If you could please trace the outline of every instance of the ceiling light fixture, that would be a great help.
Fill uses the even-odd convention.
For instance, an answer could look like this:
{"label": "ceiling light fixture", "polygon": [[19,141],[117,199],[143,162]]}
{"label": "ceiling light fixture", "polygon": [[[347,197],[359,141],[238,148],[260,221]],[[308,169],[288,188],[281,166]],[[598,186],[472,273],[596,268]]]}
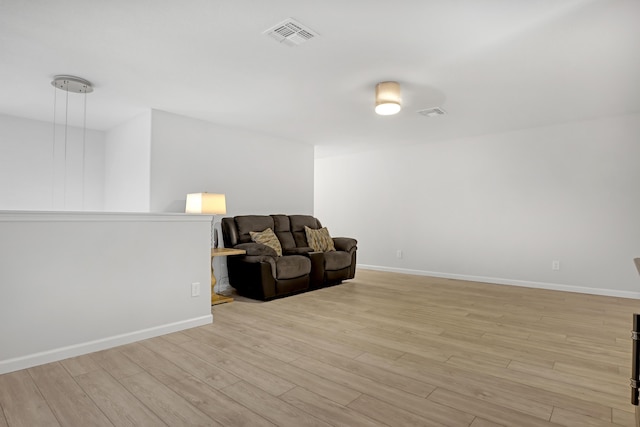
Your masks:
{"label": "ceiling light fixture", "polygon": [[391,81],[381,82],[376,85],[376,101],[375,112],[380,115],[393,115],[398,113],[401,109],[401,104],[400,87],[399,83]]}
{"label": "ceiling light fixture", "polygon": [[64,210],[66,210],[67,188],[67,169],[69,122],[69,93],[84,94],[83,99],[82,136],[82,152],[81,189],[82,208],[84,209],[85,172],[86,142],[86,117],[87,107],[86,94],[93,92],[93,88],[90,82],[82,78],[68,75],[56,75],[50,84],[54,87],[54,103],[53,122],[54,128],[52,158],[52,208],[55,208],[55,171],[57,124],[56,120],[57,98],[56,94],[58,89],[66,93],[63,106],[64,110],[63,148],[64,152],[64,167],[62,205]]}

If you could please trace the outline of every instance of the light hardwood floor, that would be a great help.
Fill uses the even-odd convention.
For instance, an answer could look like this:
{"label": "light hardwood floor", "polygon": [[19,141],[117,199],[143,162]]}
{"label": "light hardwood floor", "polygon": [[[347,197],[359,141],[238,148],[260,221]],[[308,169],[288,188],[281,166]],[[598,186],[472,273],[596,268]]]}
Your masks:
{"label": "light hardwood floor", "polygon": [[0,427],[9,426],[254,426],[520,426],[633,426],[634,419],[629,386],[632,312],[640,310],[640,301],[360,270],[356,279],[337,286],[266,303],[242,299],[213,307],[214,324],[0,376]]}

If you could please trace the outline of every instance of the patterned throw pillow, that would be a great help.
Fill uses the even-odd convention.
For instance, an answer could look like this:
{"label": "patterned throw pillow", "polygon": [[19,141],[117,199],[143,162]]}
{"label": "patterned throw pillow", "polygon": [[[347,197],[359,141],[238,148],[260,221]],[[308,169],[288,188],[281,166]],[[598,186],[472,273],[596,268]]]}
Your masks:
{"label": "patterned throw pillow", "polygon": [[324,227],[320,229],[312,229],[306,226],[305,227],[305,232],[307,239],[308,245],[315,251],[325,252],[336,251],[333,241],[329,233],[328,229]]}
{"label": "patterned throw pillow", "polygon": [[282,256],[282,248],[280,243],[277,237],[271,228],[267,228],[267,229],[261,232],[250,232],[251,239],[255,242],[263,244],[275,250],[278,256]]}

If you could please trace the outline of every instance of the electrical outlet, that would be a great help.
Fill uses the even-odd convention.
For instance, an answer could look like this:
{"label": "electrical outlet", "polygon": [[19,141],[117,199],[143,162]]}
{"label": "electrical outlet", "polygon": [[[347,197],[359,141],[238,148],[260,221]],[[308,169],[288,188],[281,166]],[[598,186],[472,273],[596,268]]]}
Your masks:
{"label": "electrical outlet", "polygon": [[558,260],[553,260],[552,263],[552,270],[557,271],[561,270],[560,269],[560,261]]}
{"label": "electrical outlet", "polygon": [[399,259],[403,258],[403,254],[402,250],[398,249],[396,255],[398,259]]}
{"label": "electrical outlet", "polygon": [[192,297],[196,297],[200,295],[200,283],[198,282],[196,282],[191,284],[191,295]]}

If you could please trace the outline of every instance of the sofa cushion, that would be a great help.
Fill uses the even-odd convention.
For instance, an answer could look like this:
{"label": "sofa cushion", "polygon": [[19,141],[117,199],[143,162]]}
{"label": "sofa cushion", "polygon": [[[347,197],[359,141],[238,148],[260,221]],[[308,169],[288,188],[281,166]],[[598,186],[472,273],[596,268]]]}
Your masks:
{"label": "sofa cushion", "polygon": [[288,215],[271,215],[274,221],[274,231],[280,242],[282,247],[284,250],[291,249],[296,247],[296,243],[292,234],[291,229],[290,221]]}
{"label": "sofa cushion", "polygon": [[256,215],[248,215],[244,216],[238,216],[234,217],[238,232],[239,243],[247,243],[252,241],[249,233],[252,231],[257,232],[266,230],[268,228],[274,229],[274,222],[272,216]]}
{"label": "sofa cushion", "polygon": [[333,252],[327,252],[324,254],[325,260],[325,270],[329,270],[333,271],[336,270],[340,270],[351,266],[351,254],[347,252],[339,251],[335,251]]}
{"label": "sofa cushion", "polygon": [[276,279],[290,279],[310,274],[311,266],[310,260],[307,257],[299,255],[292,255],[278,258],[276,264]]}
{"label": "sofa cushion", "polygon": [[305,226],[305,231],[306,237],[309,247],[313,248],[314,251],[327,252],[331,251],[335,251],[334,243],[331,237],[327,228],[325,227],[316,230]]}
{"label": "sofa cushion", "polygon": [[308,215],[289,215],[290,221],[291,231],[294,237],[295,243],[297,247],[305,247],[309,246],[306,239],[305,229],[304,227],[306,226],[312,229],[317,229],[321,228],[321,224],[315,217]]}
{"label": "sofa cushion", "polygon": [[249,233],[253,242],[260,243],[273,249],[279,257],[282,256],[282,248],[280,243],[278,239],[271,228],[267,228],[266,230],[260,232],[250,231]]}
{"label": "sofa cushion", "polygon": [[235,246],[234,248],[237,249],[245,250],[247,256],[267,256],[276,257],[278,256],[276,252],[273,248],[263,244],[257,243],[243,243]]}

